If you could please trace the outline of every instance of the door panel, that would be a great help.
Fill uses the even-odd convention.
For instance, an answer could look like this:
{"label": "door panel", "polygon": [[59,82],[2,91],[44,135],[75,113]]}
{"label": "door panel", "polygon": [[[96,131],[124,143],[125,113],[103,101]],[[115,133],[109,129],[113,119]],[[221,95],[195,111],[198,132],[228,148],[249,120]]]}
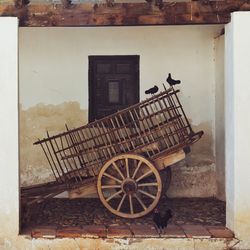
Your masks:
{"label": "door panel", "polygon": [[89,59],[89,122],[104,117],[138,102],[139,102],[139,56],[90,56]]}

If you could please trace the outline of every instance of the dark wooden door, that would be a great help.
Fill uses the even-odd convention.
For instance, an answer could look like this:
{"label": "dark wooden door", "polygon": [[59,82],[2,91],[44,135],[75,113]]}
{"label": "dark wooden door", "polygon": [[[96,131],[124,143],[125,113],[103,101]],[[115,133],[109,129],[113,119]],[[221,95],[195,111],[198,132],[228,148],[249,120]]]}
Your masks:
{"label": "dark wooden door", "polygon": [[94,121],[95,119],[99,119],[138,102],[139,102],[139,56],[89,56],[89,121]]}

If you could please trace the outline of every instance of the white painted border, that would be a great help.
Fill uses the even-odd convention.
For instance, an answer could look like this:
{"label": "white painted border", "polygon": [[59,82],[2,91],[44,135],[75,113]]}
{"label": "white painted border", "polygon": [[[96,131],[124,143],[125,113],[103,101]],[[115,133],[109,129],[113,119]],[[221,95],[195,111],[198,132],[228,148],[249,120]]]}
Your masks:
{"label": "white painted border", "polygon": [[226,64],[225,72],[226,80],[225,84],[226,110],[226,123],[225,125],[226,133],[226,211],[227,209],[226,218],[227,226],[235,232],[236,237],[244,241],[244,245],[241,245],[240,249],[246,248],[250,248],[250,197],[249,193],[250,183],[250,145],[249,141],[250,137],[250,114],[249,110],[250,104],[250,75],[249,71],[250,67],[250,11],[246,12],[236,12],[232,14],[232,22],[226,26],[226,34],[225,38],[226,46],[225,60]]}
{"label": "white painted border", "polygon": [[[0,140],[1,144],[0,157],[0,206],[0,234],[12,234],[17,235],[19,231],[19,156],[18,123],[18,19],[14,17],[0,17],[0,98]],[[1,223],[4,221],[9,221],[9,223]]]}

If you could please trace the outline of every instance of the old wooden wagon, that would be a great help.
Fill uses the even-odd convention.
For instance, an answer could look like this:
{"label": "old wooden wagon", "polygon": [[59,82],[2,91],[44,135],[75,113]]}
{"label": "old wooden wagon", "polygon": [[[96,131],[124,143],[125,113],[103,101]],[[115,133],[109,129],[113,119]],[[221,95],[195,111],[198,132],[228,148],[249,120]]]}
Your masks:
{"label": "old wooden wagon", "polygon": [[70,129],[66,126],[67,131],[50,137],[49,132],[45,138],[34,143],[41,146],[53,173],[55,178],[55,182],[21,189],[23,197],[29,197],[31,202],[39,201],[55,195],[65,190],[80,190],[88,192],[90,185],[96,191],[103,205],[114,214],[126,218],[136,218],[146,215],[156,207],[163,192],[166,181],[165,177],[169,175],[169,166],[185,158],[185,154],[188,150],[190,145],[202,137],[203,131],[195,133],[192,129],[177,95],[179,91],[172,87],[152,97],[121,111],[81,127]]}

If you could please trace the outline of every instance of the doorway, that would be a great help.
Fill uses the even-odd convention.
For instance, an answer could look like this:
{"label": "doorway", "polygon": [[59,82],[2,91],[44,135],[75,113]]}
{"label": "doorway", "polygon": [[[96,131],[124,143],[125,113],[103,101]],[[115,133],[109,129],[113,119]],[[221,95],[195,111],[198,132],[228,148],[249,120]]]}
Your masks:
{"label": "doorway", "polygon": [[89,56],[89,122],[102,118],[106,116],[114,113],[119,110],[123,109],[138,102],[139,102],[139,55],[133,55],[131,56]]}

